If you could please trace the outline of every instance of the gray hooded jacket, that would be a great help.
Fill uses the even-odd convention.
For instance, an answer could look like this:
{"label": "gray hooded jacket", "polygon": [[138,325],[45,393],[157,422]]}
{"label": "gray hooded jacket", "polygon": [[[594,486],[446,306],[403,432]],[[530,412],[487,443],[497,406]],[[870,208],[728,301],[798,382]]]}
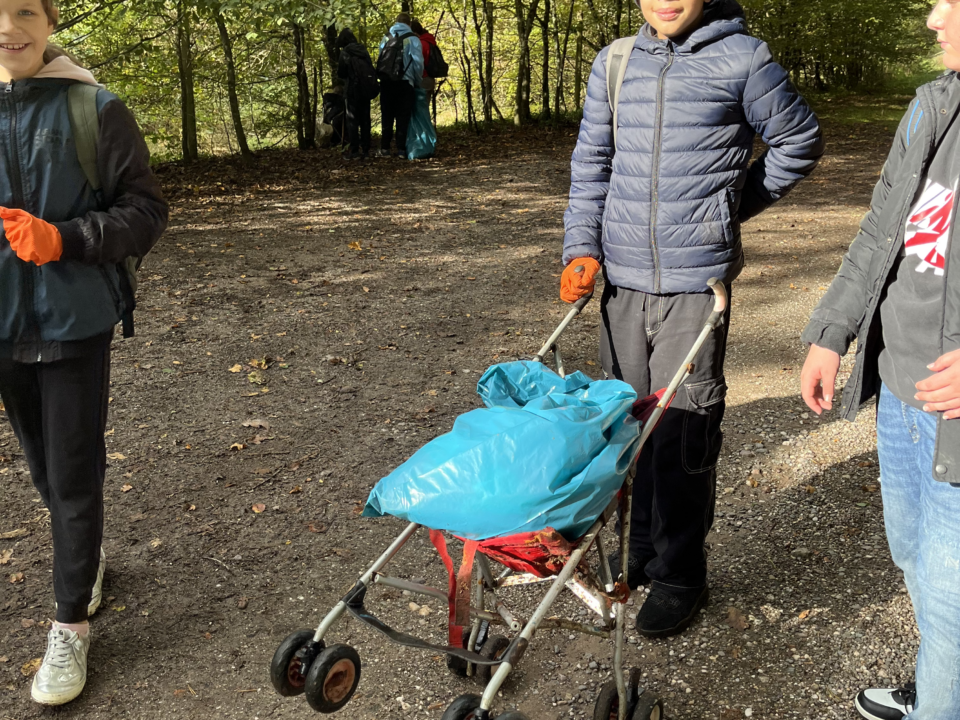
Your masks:
{"label": "gray hooded jacket", "polygon": [[[564,264],[586,255],[602,262],[608,279],[613,285],[655,294],[707,292],[706,280],[714,276],[730,283],[744,267],[739,224],[762,211],[813,170],[824,150],[818,119],[791,84],[784,69],[774,62],[766,43],[746,34],[742,8],[733,0],[713,0],[706,6],[703,24],[683,39],[659,40],[648,24],[642,28],[632,51],[619,98],[617,148],[614,144],[606,80],[607,47],[594,60],[578,141],[573,157],[569,206],[565,216]],[[769,148],[756,162],[749,164],[757,132]]]}
{"label": "gray hooded jacket", "polygon": [[[843,391],[840,411],[845,420],[854,420],[862,403],[878,393],[881,383],[877,362],[883,346],[879,307],[894,276],[893,270],[903,248],[907,216],[929,164],[942,143],[950,143],[949,153],[960,150],[960,126],[955,121],[960,110],[960,79],[955,72],[950,72],[921,88],[901,122],[891,150],[873,194],[871,206],[830,287],[814,312],[802,336],[803,340],[845,355],[854,339],[858,340],[854,370]],[[946,261],[941,354],[960,348],[960,243],[952,235]],[[933,475],[936,480],[960,484],[960,420],[944,420],[939,418]],[[956,199],[952,217],[957,217]]]}

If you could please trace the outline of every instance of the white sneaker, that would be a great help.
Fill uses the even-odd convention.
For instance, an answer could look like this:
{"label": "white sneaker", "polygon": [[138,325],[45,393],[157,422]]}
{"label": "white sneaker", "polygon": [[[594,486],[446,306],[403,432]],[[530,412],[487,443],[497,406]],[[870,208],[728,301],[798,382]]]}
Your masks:
{"label": "white sneaker", "polygon": [[33,680],[31,694],[34,701],[44,705],[60,705],[75,699],[83,690],[87,677],[87,657],[90,644],[90,635],[84,636],[55,624],[48,634],[48,646],[41,666]]}
{"label": "white sneaker", "polygon": [[91,600],[88,606],[88,617],[93,615],[97,610],[101,604],[102,600],[102,587],[105,569],[105,555],[101,547],[100,556],[100,560],[97,574],[95,584],[93,588]]}
{"label": "white sneaker", "polygon": [[863,690],[855,697],[855,706],[860,715],[868,720],[900,720],[912,712],[916,704],[916,691],[914,683],[910,683],[901,688],[872,688]]}

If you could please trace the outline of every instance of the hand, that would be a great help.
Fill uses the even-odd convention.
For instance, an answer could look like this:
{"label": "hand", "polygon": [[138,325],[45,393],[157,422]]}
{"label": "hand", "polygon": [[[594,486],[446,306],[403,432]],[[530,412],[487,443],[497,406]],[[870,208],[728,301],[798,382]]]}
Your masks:
{"label": "hand", "polygon": [[832,409],[835,392],[836,379],[841,361],[840,355],[833,351],[812,344],[801,373],[801,391],[803,399],[809,408],[819,416],[823,411]]}
{"label": "hand", "polygon": [[22,210],[0,207],[0,217],[3,221],[3,229],[10,246],[21,260],[39,265],[60,259],[63,248],[61,235],[56,227]]}
{"label": "hand", "polygon": [[589,257],[576,258],[568,264],[561,277],[561,285],[560,298],[566,302],[573,303],[594,291],[596,274],[600,269],[600,265],[596,259]]}
{"label": "hand", "polygon": [[927,412],[944,412],[944,419],[951,419],[960,418],[960,350],[955,350],[940,357],[927,368],[935,373],[926,379],[916,383],[917,392],[915,398],[924,403],[923,410]]}

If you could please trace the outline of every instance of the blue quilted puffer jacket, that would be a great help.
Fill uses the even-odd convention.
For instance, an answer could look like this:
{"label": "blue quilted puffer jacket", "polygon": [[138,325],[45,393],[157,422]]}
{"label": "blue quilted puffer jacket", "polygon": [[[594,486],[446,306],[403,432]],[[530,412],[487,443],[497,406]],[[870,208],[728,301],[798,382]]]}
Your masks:
{"label": "blue quilted puffer jacket", "polygon": [[[705,6],[704,24],[678,42],[659,39],[647,23],[635,42],[620,93],[616,150],[614,144],[605,70],[609,47],[601,51],[593,64],[577,145],[573,153],[570,198],[565,217],[564,263],[585,255],[600,260],[612,285],[655,294],[706,292],[706,281],[713,276],[730,283],[744,266],[739,224],[766,209],[814,169],[824,150],[818,119],[791,84],[784,69],[774,62],[767,44],[746,34],[742,8],[733,0],[714,0]],[[769,148],[750,165],[754,137],[758,133]]]}

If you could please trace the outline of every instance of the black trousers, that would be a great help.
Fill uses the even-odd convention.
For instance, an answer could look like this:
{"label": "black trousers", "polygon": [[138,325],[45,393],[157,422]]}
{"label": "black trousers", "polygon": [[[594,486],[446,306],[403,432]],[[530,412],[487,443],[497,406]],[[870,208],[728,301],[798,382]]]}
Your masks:
{"label": "black trousers", "polygon": [[381,149],[388,152],[394,135],[394,123],[396,127],[396,145],[398,154],[406,156],[407,133],[415,102],[415,90],[406,80],[394,81],[381,79]]}
{"label": "black trousers", "polygon": [[110,350],[107,342],[103,348],[83,356],[50,363],[18,363],[7,360],[0,361],[0,393],[8,416],[26,457],[34,483],[51,515],[54,555],[53,571],[58,623],[75,623],[85,621],[98,569],[103,531],[103,487],[106,463],[104,434],[107,420]]}
{"label": "black trousers", "polygon": [[371,139],[371,115],[370,100],[348,94],[346,98],[346,114],[347,128],[349,140],[350,152],[355,153],[359,152],[365,155],[369,154]]}
{"label": "black trousers", "polygon": [[[696,361],[695,371],[679,392],[642,451],[638,461],[631,515],[630,556],[639,558],[652,582],[685,589],[706,585],[705,539],[713,524],[716,489],[716,467],[722,444],[721,422],[724,414],[726,387],[723,372],[729,311],[723,323],[706,341]],[[713,307],[713,294],[651,295],[606,284],[601,301],[602,319],[600,357],[604,374],[629,383],[642,398],[667,386],[701,331]]]}

